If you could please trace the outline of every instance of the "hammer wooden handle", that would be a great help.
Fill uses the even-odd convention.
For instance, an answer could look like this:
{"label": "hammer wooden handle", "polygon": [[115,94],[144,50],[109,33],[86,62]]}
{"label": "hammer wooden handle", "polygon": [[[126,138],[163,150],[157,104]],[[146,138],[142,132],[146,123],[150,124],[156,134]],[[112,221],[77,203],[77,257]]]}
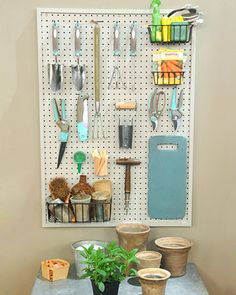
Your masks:
{"label": "hammer wooden handle", "polygon": [[125,178],[125,193],[130,193],[131,191],[131,167],[130,165],[126,165]]}
{"label": "hammer wooden handle", "polygon": [[116,109],[121,110],[134,110],[138,107],[137,106],[136,102],[132,102],[133,101],[129,102],[117,102],[116,105]]}

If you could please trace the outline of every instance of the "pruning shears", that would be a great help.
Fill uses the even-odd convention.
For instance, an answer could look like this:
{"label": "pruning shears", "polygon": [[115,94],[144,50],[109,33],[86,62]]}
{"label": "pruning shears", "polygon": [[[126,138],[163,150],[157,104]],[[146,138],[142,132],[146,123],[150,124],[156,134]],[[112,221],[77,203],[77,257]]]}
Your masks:
{"label": "pruning shears", "polygon": [[180,119],[182,118],[183,114],[180,109],[182,107],[183,101],[183,89],[181,89],[180,94],[177,102],[177,87],[174,87],[172,92],[171,105],[171,118],[173,123],[174,129],[175,130],[177,130],[179,126]]}
{"label": "pruning shears", "polygon": [[[162,114],[166,104],[166,96],[164,91],[159,91],[158,93],[156,88],[151,94],[149,100],[149,116],[152,124],[153,130],[157,130],[159,120]],[[163,101],[162,105],[161,103],[161,98]]]}
{"label": "pruning shears", "polygon": [[65,107],[65,99],[61,99],[61,114],[60,114],[57,102],[55,98],[53,98],[52,101],[52,105],[54,120],[59,128],[60,128],[60,132],[59,136],[60,146],[58,158],[57,168],[59,168],[60,165],[65,151],[66,145],[68,141],[69,135],[69,125],[67,119]]}

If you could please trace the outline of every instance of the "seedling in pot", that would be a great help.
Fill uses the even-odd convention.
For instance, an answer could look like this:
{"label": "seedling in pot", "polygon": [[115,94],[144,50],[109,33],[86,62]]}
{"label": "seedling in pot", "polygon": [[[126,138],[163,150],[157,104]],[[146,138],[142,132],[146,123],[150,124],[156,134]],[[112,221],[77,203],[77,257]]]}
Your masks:
{"label": "seedling in pot", "polygon": [[[86,272],[80,278],[90,278],[92,282],[93,286],[94,294],[118,294],[119,283],[129,276],[136,276],[136,270],[131,267],[139,263],[135,255],[139,249],[133,249],[130,251],[118,246],[116,242],[112,240],[112,242],[108,244],[104,244],[104,248],[95,250],[93,245],[88,248],[88,249],[84,247],[80,254],[86,259],[82,263],[86,265],[86,268],[82,271]],[[114,288],[114,285],[117,285],[117,289],[114,293],[110,293],[109,288]]]}

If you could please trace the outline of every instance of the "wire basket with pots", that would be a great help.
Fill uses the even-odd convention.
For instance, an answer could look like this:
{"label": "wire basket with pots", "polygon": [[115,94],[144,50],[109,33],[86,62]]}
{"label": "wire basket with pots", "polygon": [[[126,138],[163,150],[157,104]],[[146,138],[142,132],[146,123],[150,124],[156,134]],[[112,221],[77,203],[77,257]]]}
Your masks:
{"label": "wire basket with pots", "polygon": [[48,218],[50,222],[69,223],[78,223],[101,222],[110,221],[111,217],[112,195],[112,184],[110,180],[105,180],[95,183],[94,187],[87,183],[86,175],[80,175],[80,180],[71,188],[67,181],[64,177],[57,177],[51,180],[49,184],[49,190],[51,194],[46,200],[46,204],[48,211]]}

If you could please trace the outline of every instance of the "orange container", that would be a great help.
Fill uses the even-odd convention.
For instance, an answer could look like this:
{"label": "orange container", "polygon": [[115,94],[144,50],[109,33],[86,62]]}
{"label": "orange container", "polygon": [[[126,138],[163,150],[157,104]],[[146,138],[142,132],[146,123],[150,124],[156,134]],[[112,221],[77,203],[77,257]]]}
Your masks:
{"label": "orange container", "polygon": [[42,276],[46,279],[52,282],[53,281],[64,279],[66,279],[67,278],[70,265],[67,261],[60,259],[49,259],[51,260],[42,261],[41,264],[41,268]]}

